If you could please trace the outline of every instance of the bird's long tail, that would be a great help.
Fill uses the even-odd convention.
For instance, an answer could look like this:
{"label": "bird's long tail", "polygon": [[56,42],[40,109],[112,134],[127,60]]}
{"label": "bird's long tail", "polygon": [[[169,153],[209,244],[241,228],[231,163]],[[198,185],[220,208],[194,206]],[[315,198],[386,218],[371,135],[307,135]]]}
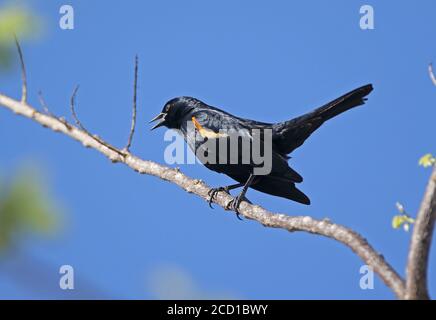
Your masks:
{"label": "bird's long tail", "polygon": [[356,89],[334,100],[302,117],[321,117],[324,122],[350,109],[363,104],[366,100],[365,96],[367,96],[373,89],[372,84],[367,85],[363,86]]}
{"label": "bird's long tail", "polygon": [[272,127],[277,138],[275,142],[279,152],[283,154],[288,154],[303,144],[306,139],[325,122],[330,119],[350,109],[364,104],[366,100],[365,96],[367,96],[373,89],[372,85],[369,84],[358,88],[306,114],[288,121],[276,124]]}

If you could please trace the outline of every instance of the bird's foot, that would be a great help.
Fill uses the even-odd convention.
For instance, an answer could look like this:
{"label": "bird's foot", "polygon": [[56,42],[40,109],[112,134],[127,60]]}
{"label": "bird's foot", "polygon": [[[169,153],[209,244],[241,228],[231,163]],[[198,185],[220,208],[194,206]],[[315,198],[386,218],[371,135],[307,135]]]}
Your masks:
{"label": "bird's foot", "polygon": [[229,194],[229,192],[228,187],[220,187],[216,188],[213,188],[209,190],[208,195],[209,196],[208,203],[210,208],[214,208],[212,206],[213,197],[214,198],[218,192],[225,192]]}
{"label": "bird's foot", "polygon": [[236,217],[240,220],[242,220],[241,216],[240,218],[239,206],[242,201],[249,202],[247,203],[252,204],[252,202],[248,200],[245,196],[242,196],[238,195],[227,204],[225,208],[226,210],[230,210],[235,211],[236,215]]}

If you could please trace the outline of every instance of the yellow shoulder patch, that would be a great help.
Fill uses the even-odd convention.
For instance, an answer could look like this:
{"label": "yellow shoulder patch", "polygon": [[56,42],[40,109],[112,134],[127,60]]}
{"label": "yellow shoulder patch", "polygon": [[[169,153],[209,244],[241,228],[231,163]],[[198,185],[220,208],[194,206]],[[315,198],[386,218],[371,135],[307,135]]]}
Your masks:
{"label": "yellow shoulder patch", "polygon": [[228,135],[224,133],[217,133],[212,130],[207,129],[202,126],[193,115],[192,120],[192,121],[195,127],[203,138],[215,139],[218,138],[224,137],[228,137]]}

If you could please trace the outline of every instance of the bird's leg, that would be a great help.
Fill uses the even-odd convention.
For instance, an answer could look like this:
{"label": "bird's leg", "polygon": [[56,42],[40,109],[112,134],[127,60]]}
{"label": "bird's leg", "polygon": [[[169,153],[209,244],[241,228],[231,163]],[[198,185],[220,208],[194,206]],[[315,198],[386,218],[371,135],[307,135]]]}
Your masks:
{"label": "bird's leg", "polygon": [[222,187],[214,188],[210,189],[208,193],[209,196],[208,203],[211,208],[213,208],[212,205],[213,198],[215,197],[216,193],[223,191],[227,193],[229,193],[229,191],[243,186],[245,184],[239,183],[237,184]]}
{"label": "bird's leg", "polygon": [[253,180],[257,177],[253,174],[250,174],[250,175],[248,179],[244,185],[242,190],[238,196],[233,199],[228,203],[226,207],[231,209],[236,212],[237,218],[240,220],[242,220],[239,215],[239,213],[238,208],[241,202],[246,199],[245,195],[248,189],[253,183]]}

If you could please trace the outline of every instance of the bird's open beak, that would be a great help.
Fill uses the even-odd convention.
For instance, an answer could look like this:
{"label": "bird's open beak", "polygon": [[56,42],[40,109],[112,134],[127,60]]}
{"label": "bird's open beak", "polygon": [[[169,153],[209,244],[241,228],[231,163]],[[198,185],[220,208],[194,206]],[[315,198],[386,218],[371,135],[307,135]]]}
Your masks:
{"label": "bird's open beak", "polygon": [[166,113],[160,113],[149,122],[150,123],[154,122],[158,120],[161,120],[158,123],[153,126],[150,130],[153,130],[161,126],[165,123],[165,119]]}

